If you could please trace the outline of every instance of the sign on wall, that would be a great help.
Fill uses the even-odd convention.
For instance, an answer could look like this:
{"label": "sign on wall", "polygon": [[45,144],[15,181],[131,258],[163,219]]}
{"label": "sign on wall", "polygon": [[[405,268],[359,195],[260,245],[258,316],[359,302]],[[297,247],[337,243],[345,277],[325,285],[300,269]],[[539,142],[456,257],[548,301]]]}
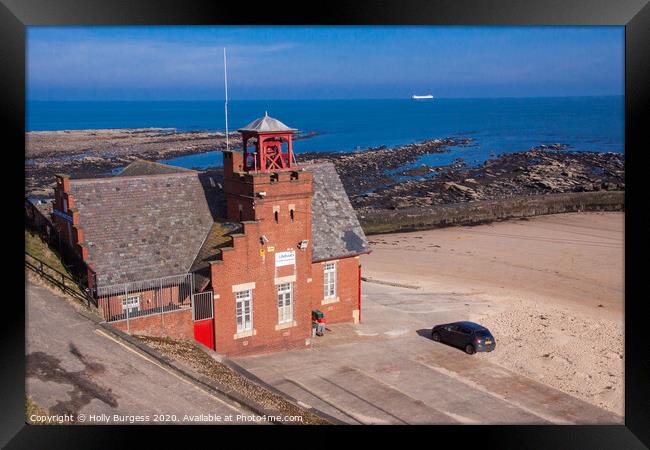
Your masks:
{"label": "sign on wall", "polygon": [[282,266],[293,265],[295,264],[295,251],[291,250],[292,251],[279,252],[275,253],[275,263],[276,267]]}

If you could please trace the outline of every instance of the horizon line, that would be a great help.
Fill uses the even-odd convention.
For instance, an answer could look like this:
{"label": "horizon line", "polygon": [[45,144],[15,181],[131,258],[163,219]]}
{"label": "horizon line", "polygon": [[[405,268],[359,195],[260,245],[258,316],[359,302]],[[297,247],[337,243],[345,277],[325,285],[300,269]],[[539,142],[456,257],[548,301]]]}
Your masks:
{"label": "horizon line", "polygon": [[[111,102],[115,103],[126,102],[135,102],[133,103],[145,102],[223,102],[226,98],[212,98],[208,99],[105,99],[26,99],[26,103],[33,102],[66,102],[70,103],[79,102]],[[583,98],[606,97],[625,97],[625,94],[594,94],[592,95],[544,95],[522,96],[493,96],[471,97],[434,97],[433,100],[473,100],[496,99],[523,99],[546,98]],[[374,101],[389,100],[414,100],[410,97],[371,97],[333,98],[262,98],[228,99],[229,102],[248,101],[338,101],[347,100],[351,101],[360,100]]]}

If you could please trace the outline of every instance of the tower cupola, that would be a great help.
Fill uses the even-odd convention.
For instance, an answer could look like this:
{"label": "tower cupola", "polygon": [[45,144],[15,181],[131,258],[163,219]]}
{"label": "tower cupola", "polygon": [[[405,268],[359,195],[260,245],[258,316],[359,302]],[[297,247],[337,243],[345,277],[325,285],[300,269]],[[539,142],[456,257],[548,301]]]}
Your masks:
{"label": "tower cupola", "polygon": [[297,130],[289,127],[278,120],[271,117],[265,112],[264,116],[253,121],[244,127],[236,130],[242,134],[243,153],[242,169],[247,172],[274,172],[297,169],[292,149],[292,136]]}

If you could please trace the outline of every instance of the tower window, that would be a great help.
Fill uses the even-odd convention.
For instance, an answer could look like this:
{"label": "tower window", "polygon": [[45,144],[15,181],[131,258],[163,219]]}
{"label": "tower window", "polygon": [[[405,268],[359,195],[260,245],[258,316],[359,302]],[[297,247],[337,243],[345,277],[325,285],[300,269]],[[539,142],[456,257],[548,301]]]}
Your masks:
{"label": "tower window", "polygon": [[279,213],[280,212],[276,211],[274,213],[274,218],[276,223],[279,223]]}
{"label": "tower window", "polygon": [[290,218],[291,222],[294,222],[294,211],[292,208],[290,211]]}

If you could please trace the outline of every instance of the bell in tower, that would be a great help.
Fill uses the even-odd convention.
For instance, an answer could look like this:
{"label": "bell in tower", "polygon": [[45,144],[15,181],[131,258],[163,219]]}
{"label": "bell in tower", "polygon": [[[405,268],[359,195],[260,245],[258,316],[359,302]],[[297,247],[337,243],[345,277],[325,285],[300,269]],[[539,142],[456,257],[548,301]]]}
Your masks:
{"label": "bell in tower", "polygon": [[296,166],[292,150],[292,136],[297,130],[289,127],[278,120],[271,117],[265,112],[264,117],[255,120],[242,128],[238,129],[242,136],[243,148],[243,170],[247,172],[273,172],[289,170],[295,170]]}

